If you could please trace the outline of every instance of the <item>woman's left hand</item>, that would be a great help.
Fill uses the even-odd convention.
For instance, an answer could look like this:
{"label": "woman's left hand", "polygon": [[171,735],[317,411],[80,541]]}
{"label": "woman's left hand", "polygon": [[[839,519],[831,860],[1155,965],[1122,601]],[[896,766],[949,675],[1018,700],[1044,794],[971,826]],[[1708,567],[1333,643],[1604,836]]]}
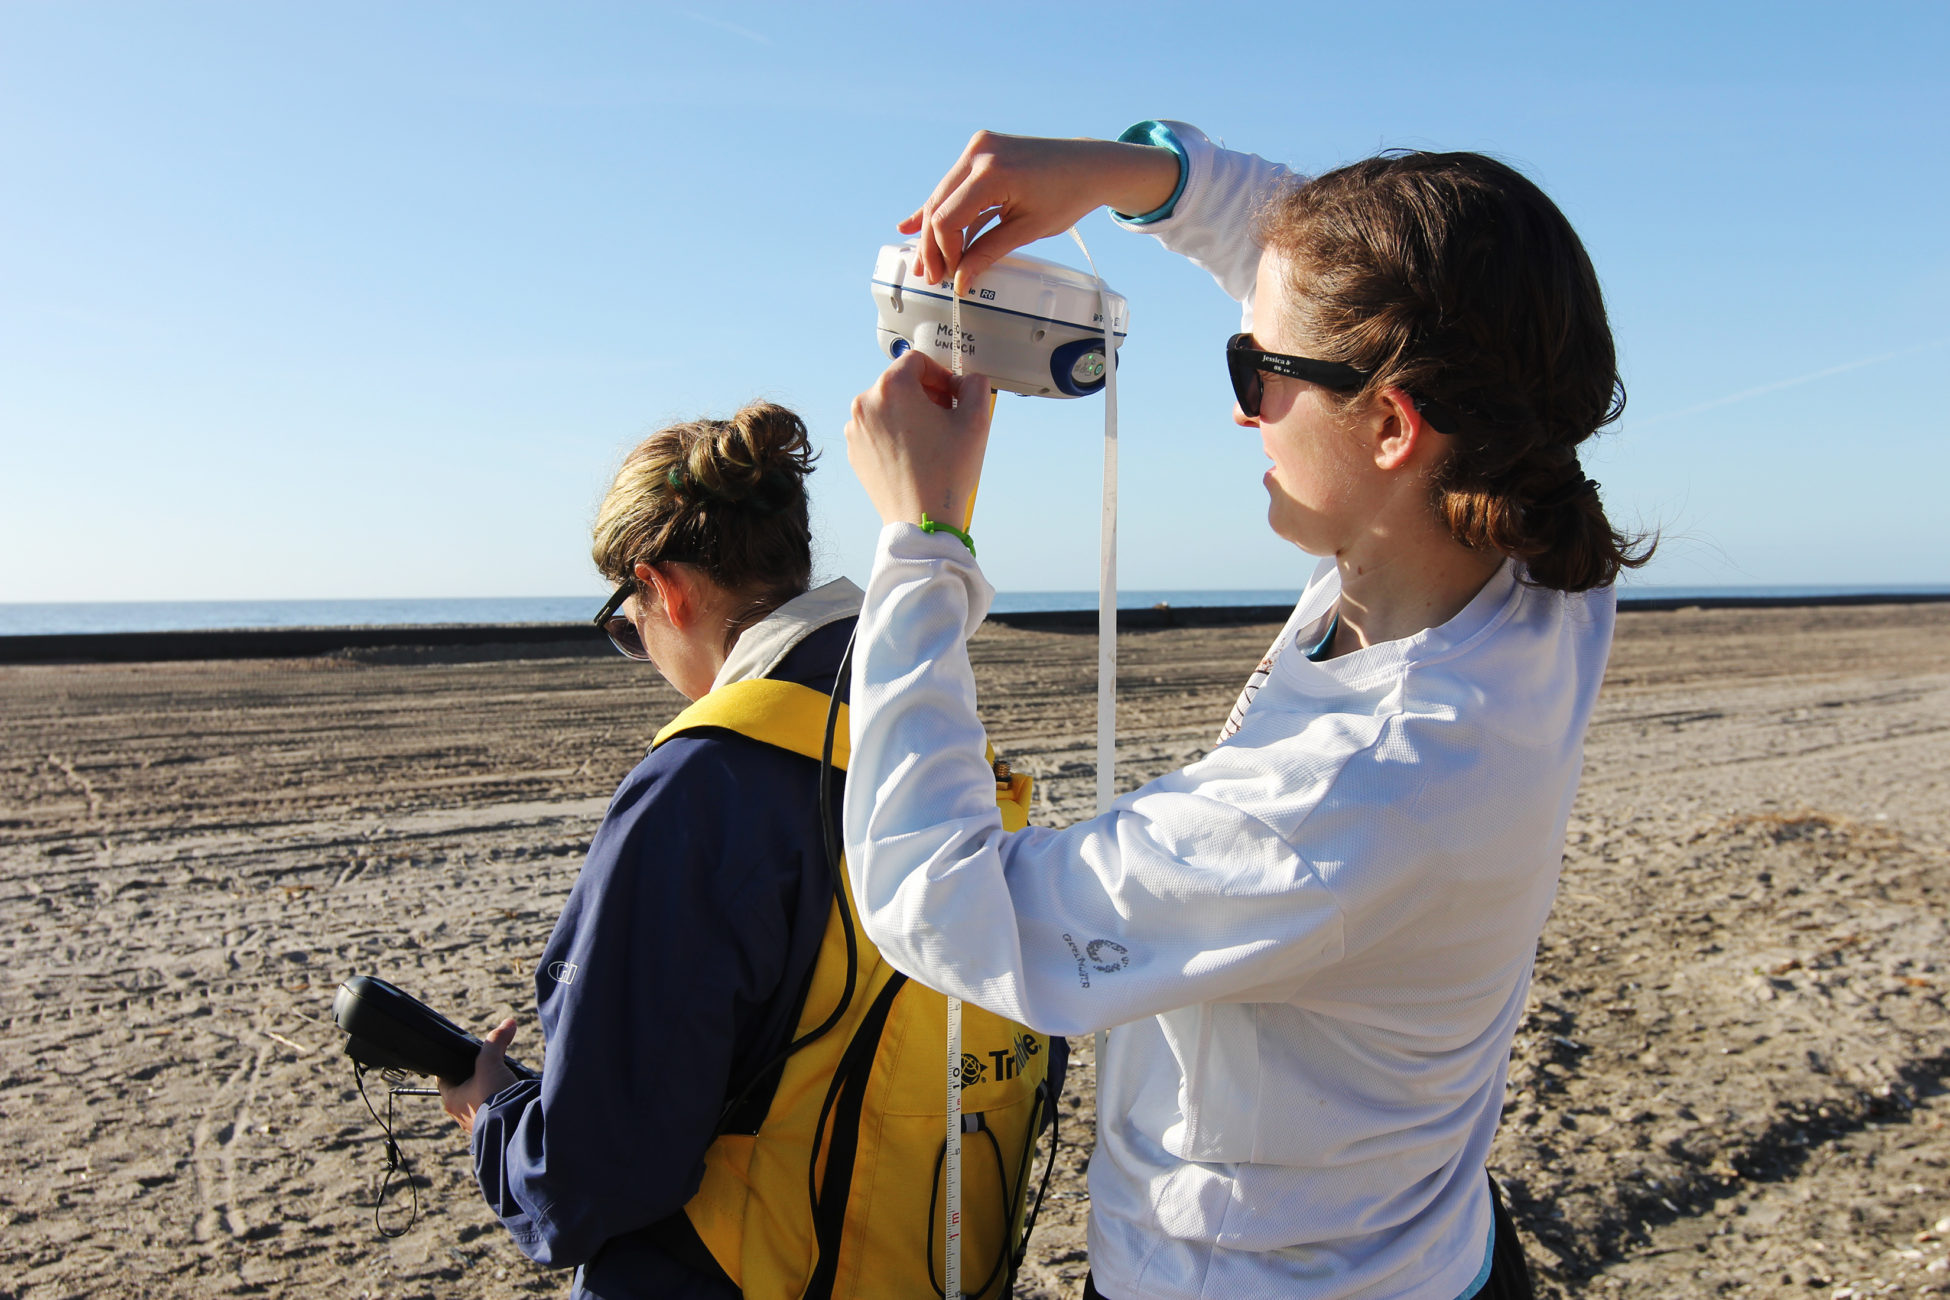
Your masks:
{"label": "woman's left hand", "polygon": [[923,517],[963,530],[979,480],[990,426],[991,387],[985,376],[955,376],[934,361],[911,349],[889,365],[875,385],[854,400],[845,432],[850,463],[884,523],[920,523]]}

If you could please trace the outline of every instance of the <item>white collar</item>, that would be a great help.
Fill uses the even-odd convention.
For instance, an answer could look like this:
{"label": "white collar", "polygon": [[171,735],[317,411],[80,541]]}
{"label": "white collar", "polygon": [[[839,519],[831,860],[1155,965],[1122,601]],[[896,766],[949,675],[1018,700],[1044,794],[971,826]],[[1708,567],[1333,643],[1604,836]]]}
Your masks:
{"label": "white collar", "polygon": [[815,631],[841,619],[858,615],[865,594],[849,580],[842,576],[789,600],[741,634],[713,681],[712,690],[734,682],[767,677],[798,643]]}
{"label": "white collar", "polygon": [[1299,684],[1310,682],[1336,691],[1343,686],[1362,688],[1391,679],[1408,664],[1443,657],[1498,623],[1507,616],[1527,589],[1520,584],[1518,563],[1507,556],[1463,609],[1445,623],[1402,638],[1377,643],[1318,663],[1306,658],[1304,633],[1319,625],[1335,607],[1341,592],[1339,569],[1330,557],[1321,563],[1282,636],[1291,636],[1293,653],[1281,653],[1273,672]]}

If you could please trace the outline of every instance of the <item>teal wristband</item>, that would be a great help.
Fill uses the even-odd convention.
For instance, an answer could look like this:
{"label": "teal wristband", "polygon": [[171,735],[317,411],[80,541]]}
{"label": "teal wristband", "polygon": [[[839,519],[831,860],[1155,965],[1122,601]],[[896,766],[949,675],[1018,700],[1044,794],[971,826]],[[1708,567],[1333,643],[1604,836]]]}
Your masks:
{"label": "teal wristband", "polygon": [[976,548],[969,533],[950,525],[931,520],[924,511],[921,516],[920,527],[926,533],[946,533],[959,539],[966,547],[973,558],[976,554]]}
{"label": "teal wristband", "polygon": [[1127,225],[1148,225],[1171,217],[1186,185],[1189,169],[1189,159],[1186,149],[1169,127],[1157,120],[1147,120],[1127,128],[1118,138],[1119,143],[1132,143],[1170,149],[1177,156],[1179,169],[1176,185],[1166,202],[1147,213],[1133,215],[1112,211],[1113,218]]}

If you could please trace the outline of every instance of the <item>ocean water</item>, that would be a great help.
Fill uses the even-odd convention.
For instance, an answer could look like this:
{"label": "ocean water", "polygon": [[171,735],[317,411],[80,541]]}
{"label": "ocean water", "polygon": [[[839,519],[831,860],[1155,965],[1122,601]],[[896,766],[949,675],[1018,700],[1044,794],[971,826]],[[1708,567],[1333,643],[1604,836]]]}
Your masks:
{"label": "ocean water", "polygon": [[[568,623],[586,621],[601,605],[601,596],[550,597],[92,603],[78,602],[0,604],[0,636],[17,635],[274,628],[468,624]],[[1799,597],[1856,594],[1950,594],[1950,584],[1893,584],[1880,586],[1622,587],[1623,598]],[[1298,589],[1173,590],[1131,589],[1118,592],[1119,608],[1147,608],[1163,603],[1178,607],[1292,604]],[[1096,591],[999,592],[993,608],[999,613],[1096,609]]]}
{"label": "ocean water", "polygon": [[[588,621],[602,605],[603,595],[560,597],[87,603],[78,602],[0,604],[0,635],[17,635],[274,628],[468,624],[570,623]],[[1180,606],[1292,604],[1299,592],[1290,589],[1213,591],[1131,590],[1119,592],[1119,608],[1148,608],[1162,602]],[[1096,591],[999,593],[994,608],[999,612],[1096,609]]]}

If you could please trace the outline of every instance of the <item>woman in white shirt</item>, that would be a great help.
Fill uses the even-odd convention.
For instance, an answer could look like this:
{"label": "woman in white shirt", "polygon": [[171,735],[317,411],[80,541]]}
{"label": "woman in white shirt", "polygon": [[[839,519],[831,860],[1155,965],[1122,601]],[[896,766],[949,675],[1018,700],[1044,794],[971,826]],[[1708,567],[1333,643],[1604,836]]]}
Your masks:
{"label": "woman in white shirt", "polygon": [[1484,1169],[1581,763],[1582,741],[1610,646],[1616,573],[1647,553],[1611,526],[1575,448],[1617,414],[1623,399],[1597,279],[1575,234],[1550,200],[1512,169],[1479,155],[1407,153],[1366,160],[1308,182],[1178,123],[1146,122],[1117,142],[977,136],[904,231],[923,235],[919,275],[972,277],[1016,245],[1063,229],[1102,203],[1207,269],[1244,306],[1243,332],[1225,345],[1238,425],[1257,430],[1271,465],[1263,478],[1272,530],[1322,561],[1208,756],[1124,796],[1094,820],[1004,837],[995,815],[965,645],[993,596],[960,535],[987,439],[986,383],[906,353],[853,406],[848,455],[884,519],[854,659],[846,838],[864,926],[894,965],[928,984],[1055,1034],[1112,1029],[1099,1066],[1098,1151],[1091,1164],[1090,1295],[1116,1300],[1265,1296],[1458,1299],[1528,1294],[1520,1251]]}

